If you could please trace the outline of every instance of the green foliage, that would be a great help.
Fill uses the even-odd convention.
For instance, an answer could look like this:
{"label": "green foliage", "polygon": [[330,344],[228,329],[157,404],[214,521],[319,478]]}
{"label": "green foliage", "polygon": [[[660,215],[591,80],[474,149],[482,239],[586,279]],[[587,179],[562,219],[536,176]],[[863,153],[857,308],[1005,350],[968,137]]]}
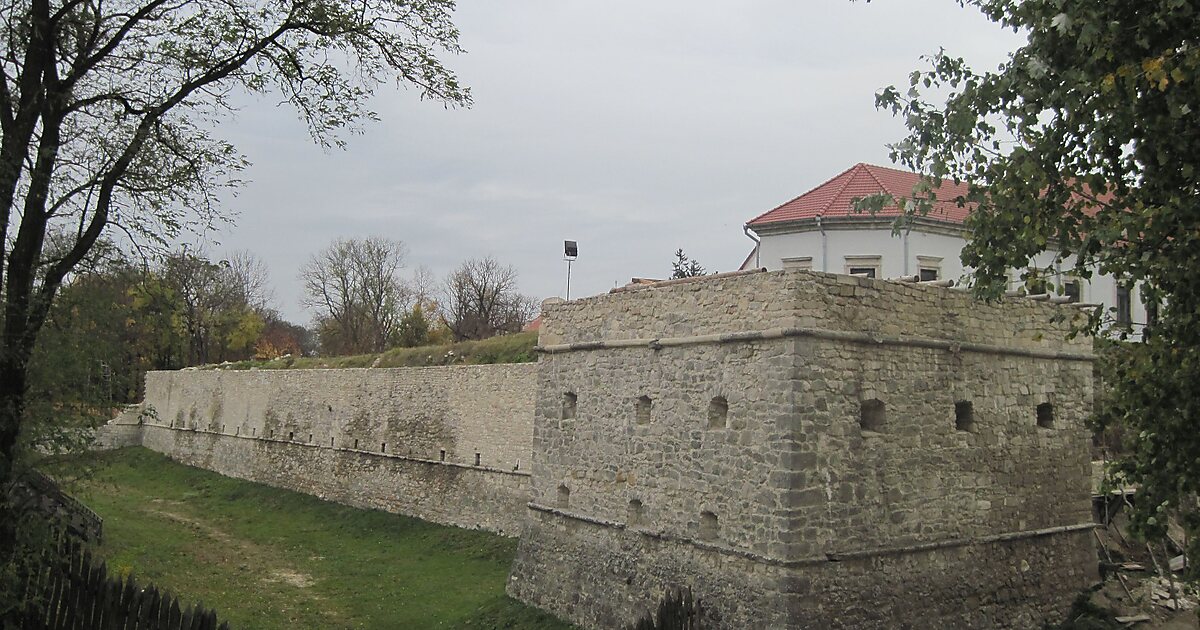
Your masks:
{"label": "green foliage", "polygon": [[429,340],[431,323],[425,316],[421,304],[417,303],[406,313],[402,316],[398,324],[397,339],[398,345],[405,347],[413,347],[425,344]]}
{"label": "green foliage", "polygon": [[[338,131],[357,128],[376,116],[366,106],[377,86],[395,81],[414,87],[421,96],[452,105],[469,105],[470,94],[442,64],[438,55],[459,52],[451,0],[396,2],[388,0],[323,1],[191,0],[179,4],[150,0],[34,0],[5,5],[0,61],[0,285],[0,463],[0,492],[4,492],[19,454],[18,443],[27,422],[25,397],[31,356],[59,291],[114,229],[137,242],[160,250],[186,230],[205,231],[228,217],[219,207],[225,189],[238,185],[237,174],[248,162],[231,144],[213,133],[222,117],[233,111],[230,94],[272,92],[293,105],[317,142],[339,145]],[[228,332],[206,338],[209,322],[184,319],[194,350],[206,361],[209,340],[228,340]],[[14,553],[11,515],[0,509],[0,564]],[[189,307],[188,294],[175,292]]]}
{"label": "green foliage", "polygon": [[[1122,427],[1131,450],[1115,468],[1140,489],[1133,520],[1137,531],[1152,538],[1163,534],[1168,514],[1180,516],[1194,539],[1199,535],[1195,496],[1200,487],[1200,371],[1200,152],[1200,48],[1196,40],[1200,5],[1187,0],[1064,2],[1060,0],[968,0],[993,20],[1028,35],[1028,41],[995,72],[976,73],[963,60],[941,52],[930,59],[930,68],[912,73],[907,86],[886,88],[877,95],[877,103],[905,119],[910,135],[892,148],[893,159],[932,177],[968,181],[971,191],[958,202],[977,205],[968,222],[973,237],[962,253],[963,264],[974,268],[975,291],[991,298],[1002,293],[1009,269],[1027,267],[1033,256],[1048,250],[1083,279],[1097,270],[1138,286],[1141,298],[1157,319],[1149,323],[1146,343],[1129,345],[1111,354],[1108,403],[1097,414],[1100,427]],[[925,211],[937,191],[932,178],[904,204],[912,215]],[[1078,329],[1086,332],[1124,336],[1118,328],[1105,328],[1111,313],[1096,313]],[[921,99],[923,90],[949,95],[943,105]],[[877,199],[864,202],[864,208],[879,207]]]}
{"label": "green foliage", "polygon": [[201,600],[237,628],[279,629],[304,628],[569,628],[565,624],[510,599],[504,593],[508,569],[516,550],[516,540],[488,533],[437,525],[398,515],[346,507],[306,495],[243,481],[180,465],[146,449],[132,448],[59,460],[58,470],[71,470],[86,464],[95,468],[92,478],[79,484],[76,493],[105,519],[105,540],[98,552],[116,572],[121,567],[187,600]]}
{"label": "green foliage", "polygon": [[702,276],[706,273],[705,269],[696,261],[691,259],[685,254],[681,247],[675,254],[675,260],[672,264],[672,272],[670,276],[671,279],[677,279]]}

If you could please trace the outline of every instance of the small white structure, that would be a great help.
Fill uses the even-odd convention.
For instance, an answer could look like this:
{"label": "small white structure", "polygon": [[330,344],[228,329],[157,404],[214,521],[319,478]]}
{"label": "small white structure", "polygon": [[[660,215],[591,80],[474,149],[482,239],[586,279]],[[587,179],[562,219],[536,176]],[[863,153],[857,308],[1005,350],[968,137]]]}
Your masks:
{"label": "small white structure", "polygon": [[[883,192],[897,199],[910,198],[920,176],[911,172],[859,163],[815,188],[745,223],[744,230],[757,244],[741,267],[776,269],[799,268],[880,278],[918,276],[920,280],[952,280],[961,284],[972,270],[963,266],[959,256],[970,234],[964,223],[971,209],[958,206],[953,199],[967,193],[967,186],[944,180],[937,192],[938,200],[926,216],[914,218],[908,227],[895,235],[892,226],[901,209],[890,205],[874,215],[855,211],[854,200]],[[1012,270],[1008,288],[1070,297],[1072,301],[1101,304],[1116,322],[1138,329],[1148,321],[1135,287],[1122,285],[1113,276],[1096,273],[1087,281],[1074,276],[1072,259],[1056,265],[1043,286],[1027,286],[1021,278],[1023,270]],[[1053,265],[1054,253],[1045,251],[1032,262],[1043,270]]]}

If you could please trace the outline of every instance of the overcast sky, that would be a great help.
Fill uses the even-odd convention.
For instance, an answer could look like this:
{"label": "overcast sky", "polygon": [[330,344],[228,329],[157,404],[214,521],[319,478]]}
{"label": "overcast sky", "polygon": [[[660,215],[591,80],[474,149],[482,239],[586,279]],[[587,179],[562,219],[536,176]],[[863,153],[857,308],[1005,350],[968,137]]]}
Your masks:
{"label": "overcast sky", "polygon": [[685,1],[461,0],[455,17],[466,54],[444,60],[472,90],[475,104],[471,109],[448,109],[401,89],[384,89],[371,106],[382,118],[341,150],[326,151],[313,144],[292,110],[269,99],[249,105],[222,130],[254,163],[245,175],[250,182],[229,205],[238,215],[235,224],[215,235],[209,253],[218,258],[240,248],[252,250],[268,265],[278,308],[291,320],[307,324],[312,315],[301,307],[300,266],[334,238],[379,235],[404,241],[409,246],[409,266],[425,265],[441,278],[467,257],[492,256],[517,268],[523,292],[538,299],[564,293],[563,239],[578,240],[580,255],[573,267],[571,293],[576,297],[603,292],[634,277],[665,277],[677,247],[712,271],[736,270],[752,246],[741,230],[744,222],[810,189],[859,161],[888,165],[886,144],[903,136],[903,124],[873,107],[875,90],[900,82],[940,46],[990,70],[1020,43],[1016,36],[951,0],[753,0],[731,3]]}

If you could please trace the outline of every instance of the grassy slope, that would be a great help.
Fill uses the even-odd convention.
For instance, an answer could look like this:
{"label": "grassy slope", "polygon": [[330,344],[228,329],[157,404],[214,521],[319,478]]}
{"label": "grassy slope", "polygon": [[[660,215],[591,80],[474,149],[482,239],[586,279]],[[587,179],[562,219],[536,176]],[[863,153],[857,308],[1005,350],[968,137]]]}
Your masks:
{"label": "grassy slope", "polygon": [[105,518],[105,542],[99,551],[114,571],[130,572],[189,601],[202,600],[236,628],[568,628],[565,624],[504,596],[504,584],[517,541],[482,532],[440,526],[401,516],[349,508],[301,494],[229,478],[175,463],[147,449],[133,448],[57,462],[50,470],[60,475],[90,467],[94,472],[71,489]]}
{"label": "grassy slope", "polygon": [[[390,367],[414,367],[434,365],[513,363],[537,361],[534,351],[538,336],[538,332],[525,332],[494,337],[478,341],[467,341],[444,345],[409,348],[397,348],[378,354],[357,355],[334,357],[292,357],[267,361],[243,361],[230,364],[228,369],[304,369]],[[209,370],[218,366],[204,366]]]}

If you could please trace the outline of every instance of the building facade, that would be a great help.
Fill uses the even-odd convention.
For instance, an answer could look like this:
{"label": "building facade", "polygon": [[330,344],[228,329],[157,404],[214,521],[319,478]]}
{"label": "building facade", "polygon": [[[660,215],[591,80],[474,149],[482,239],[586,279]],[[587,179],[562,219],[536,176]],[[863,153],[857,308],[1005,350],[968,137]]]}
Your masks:
{"label": "building facade", "polygon": [[[897,199],[910,198],[919,178],[916,173],[859,163],[817,187],[747,222],[744,229],[758,241],[741,268],[806,269],[841,274],[860,274],[878,278],[917,276],[922,280],[949,279],[961,284],[972,271],[961,264],[960,253],[970,235],[964,223],[970,209],[959,207],[951,200],[967,193],[966,187],[945,180],[937,192],[939,198],[928,215],[915,219],[907,229],[895,234],[892,225],[901,211],[893,205],[874,215],[854,211],[854,200],[883,192]],[[1053,271],[1043,275],[1044,286],[1027,286],[1021,277],[1024,270],[1011,270],[1009,289],[1068,296],[1077,302],[1102,304],[1114,321],[1136,330],[1146,323],[1147,315],[1136,286],[1123,284],[1111,275],[1094,273],[1089,280],[1074,276],[1072,259],[1055,264],[1053,252],[1043,252],[1030,264]]]}

